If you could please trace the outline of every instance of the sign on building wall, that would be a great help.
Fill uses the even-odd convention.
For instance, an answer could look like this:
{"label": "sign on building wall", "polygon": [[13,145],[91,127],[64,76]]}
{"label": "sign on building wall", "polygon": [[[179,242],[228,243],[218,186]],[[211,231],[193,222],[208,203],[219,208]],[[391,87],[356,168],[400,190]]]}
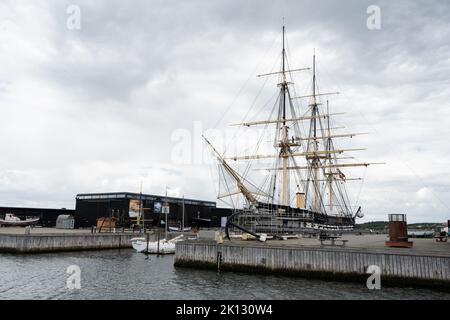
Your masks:
{"label": "sign on building wall", "polygon": [[221,227],[224,228],[226,227],[227,219],[227,217],[221,217]]}
{"label": "sign on building wall", "polygon": [[129,203],[129,217],[131,218],[135,218],[140,216],[140,211],[142,206],[140,200],[130,200]]}
{"label": "sign on building wall", "polygon": [[154,213],[161,213],[162,209],[162,205],[161,202],[155,202],[154,205]]}

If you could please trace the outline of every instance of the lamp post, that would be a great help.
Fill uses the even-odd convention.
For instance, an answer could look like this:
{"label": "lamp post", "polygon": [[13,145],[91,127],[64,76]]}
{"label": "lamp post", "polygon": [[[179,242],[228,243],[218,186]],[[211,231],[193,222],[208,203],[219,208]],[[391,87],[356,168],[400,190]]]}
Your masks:
{"label": "lamp post", "polygon": [[184,233],[184,229],[185,221],[184,223],[185,215],[185,201],[184,196],[183,194],[182,210],[182,233]]}
{"label": "lamp post", "polygon": [[142,221],[143,227],[143,233],[145,234],[146,231],[145,226],[145,219],[143,210],[142,193],[143,182],[141,178],[140,189],[139,207],[139,212],[140,220]]}
{"label": "lamp post", "polygon": [[167,241],[168,223],[168,215],[169,207],[167,199],[167,190],[170,188],[166,186],[165,201],[164,209],[165,217],[165,238]]}

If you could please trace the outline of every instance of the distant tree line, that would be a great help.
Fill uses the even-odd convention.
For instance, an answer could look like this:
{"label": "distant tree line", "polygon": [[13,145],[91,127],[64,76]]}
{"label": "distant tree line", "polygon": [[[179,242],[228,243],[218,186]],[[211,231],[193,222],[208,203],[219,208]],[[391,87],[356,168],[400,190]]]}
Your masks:
{"label": "distant tree line", "polygon": [[[360,224],[356,224],[356,225],[355,229],[360,230],[364,230],[383,231],[387,229],[388,227],[388,222],[386,221],[375,221],[373,222],[369,222]],[[434,230],[437,228],[442,228],[443,225],[440,223],[415,223],[413,224],[408,224],[408,229],[421,230]]]}

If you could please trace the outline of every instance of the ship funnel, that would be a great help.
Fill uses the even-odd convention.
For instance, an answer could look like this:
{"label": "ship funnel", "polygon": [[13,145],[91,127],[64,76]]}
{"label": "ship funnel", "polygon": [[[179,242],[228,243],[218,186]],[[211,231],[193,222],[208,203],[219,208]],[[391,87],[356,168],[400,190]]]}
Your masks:
{"label": "ship funnel", "polygon": [[305,200],[305,193],[300,193],[299,191],[296,195],[297,201],[297,208],[304,209],[305,209],[306,205]]}

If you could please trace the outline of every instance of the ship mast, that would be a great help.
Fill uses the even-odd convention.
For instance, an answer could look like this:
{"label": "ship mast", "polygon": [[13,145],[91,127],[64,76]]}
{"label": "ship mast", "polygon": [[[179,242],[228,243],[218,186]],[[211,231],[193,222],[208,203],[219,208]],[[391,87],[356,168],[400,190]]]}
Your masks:
{"label": "ship mast", "polygon": [[315,154],[318,150],[317,129],[317,123],[318,107],[316,93],[316,63],[315,61],[316,57],[314,52],[313,59],[313,92],[312,94],[313,102],[311,106],[312,108],[312,112],[313,132],[313,136],[311,140],[312,145],[313,149],[314,155],[312,156],[312,160],[311,164],[313,172],[313,190],[314,194],[313,205],[313,211],[320,211],[320,197],[318,187],[319,189],[318,182],[318,171],[320,163],[319,156]]}
{"label": "ship mast", "polygon": [[[333,174],[331,166],[332,164],[332,156],[331,152],[328,156],[328,163],[330,167],[328,169],[328,178],[327,176],[328,181],[329,201],[328,206],[329,204],[329,210],[332,210],[333,202]],[[331,134],[330,121],[330,117],[328,117],[327,120],[327,131],[328,135],[327,142],[327,150],[330,151],[332,150],[332,141]],[[327,98],[327,115],[329,115],[329,102]]]}
{"label": "ship mast", "polygon": [[289,191],[288,166],[289,154],[290,148],[288,138],[288,127],[286,123],[286,100],[287,84],[286,77],[285,58],[286,54],[285,49],[285,26],[283,26],[283,31],[282,66],[282,81],[280,84],[281,90],[281,94],[282,120],[282,131],[283,133],[282,140],[279,146],[281,147],[280,156],[283,162],[282,185],[282,205],[287,206],[290,204],[289,198]]}

